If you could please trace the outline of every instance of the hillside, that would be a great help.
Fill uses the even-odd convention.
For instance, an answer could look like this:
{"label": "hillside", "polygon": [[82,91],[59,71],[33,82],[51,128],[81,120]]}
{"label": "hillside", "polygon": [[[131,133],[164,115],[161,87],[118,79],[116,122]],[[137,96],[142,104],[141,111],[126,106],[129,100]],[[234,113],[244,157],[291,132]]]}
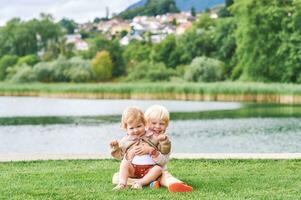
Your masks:
{"label": "hillside", "polygon": [[[175,0],[176,4],[176,5],[180,11],[189,11],[193,6],[199,13],[199,11],[203,11],[208,8],[211,8],[217,5],[226,3],[225,2],[225,0]],[[128,7],[127,10],[131,10],[136,8],[144,6],[146,4],[147,0],[142,0]]]}

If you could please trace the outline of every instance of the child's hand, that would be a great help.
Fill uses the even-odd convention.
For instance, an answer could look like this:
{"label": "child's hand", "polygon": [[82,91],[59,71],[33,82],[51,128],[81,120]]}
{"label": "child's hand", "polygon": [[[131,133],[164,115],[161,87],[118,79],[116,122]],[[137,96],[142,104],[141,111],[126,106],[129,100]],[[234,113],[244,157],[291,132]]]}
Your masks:
{"label": "child's hand", "polygon": [[110,147],[113,148],[118,148],[119,146],[119,144],[117,140],[114,140],[110,142]]}
{"label": "child's hand", "polygon": [[136,155],[141,155],[139,156],[144,155],[148,154],[149,151],[151,147],[149,145],[145,144],[140,144],[142,145],[139,145],[134,148],[135,150]]}
{"label": "child's hand", "polygon": [[167,136],[165,134],[161,134],[157,136],[157,138],[159,141],[163,141],[166,140]]}

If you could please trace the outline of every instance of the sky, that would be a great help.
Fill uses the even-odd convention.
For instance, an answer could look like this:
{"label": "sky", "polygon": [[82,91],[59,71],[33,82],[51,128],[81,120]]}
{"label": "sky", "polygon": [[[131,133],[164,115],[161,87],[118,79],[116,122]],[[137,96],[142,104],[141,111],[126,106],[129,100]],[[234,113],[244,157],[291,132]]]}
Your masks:
{"label": "sky", "polygon": [[52,14],[55,20],[58,21],[63,18],[72,19],[79,23],[93,21],[95,17],[106,17],[106,7],[109,7],[110,15],[113,13],[118,13],[122,11],[132,4],[140,0],[0,0],[0,26],[3,26],[9,20],[14,17],[18,17],[25,21],[35,18],[39,17],[40,13]]}

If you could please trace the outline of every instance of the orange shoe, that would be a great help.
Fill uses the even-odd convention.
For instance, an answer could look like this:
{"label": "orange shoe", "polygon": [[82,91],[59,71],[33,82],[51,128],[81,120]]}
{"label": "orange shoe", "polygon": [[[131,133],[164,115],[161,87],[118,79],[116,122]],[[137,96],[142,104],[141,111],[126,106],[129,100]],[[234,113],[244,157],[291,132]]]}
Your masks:
{"label": "orange shoe", "polygon": [[193,190],[194,189],[190,186],[183,183],[174,183],[168,186],[168,188],[169,192],[192,192]]}

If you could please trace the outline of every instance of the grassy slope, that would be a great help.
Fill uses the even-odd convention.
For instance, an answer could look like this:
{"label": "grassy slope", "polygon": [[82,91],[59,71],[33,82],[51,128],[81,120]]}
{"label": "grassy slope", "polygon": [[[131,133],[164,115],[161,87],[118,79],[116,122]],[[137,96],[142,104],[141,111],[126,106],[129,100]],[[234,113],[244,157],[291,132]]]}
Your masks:
{"label": "grassy slope", "polygon": [[111,160],[79,160],[75,161],[47,161],[25,162],[0,163],[0,199],[110,199],[298,199],[301,195],[301,160],[284,160],[280,161],[268,160],[193,160],[172,160],[169,165],[169,170],[177,177],[190,184],[195,188],[195,192],[184,194],[174,194],[170,193],[164,188],[157,190],[151,190],[147,188],[141,191],[134,191],[130,190],[118,192],[112,192],[111,176],[118,168],[119,162]]}

